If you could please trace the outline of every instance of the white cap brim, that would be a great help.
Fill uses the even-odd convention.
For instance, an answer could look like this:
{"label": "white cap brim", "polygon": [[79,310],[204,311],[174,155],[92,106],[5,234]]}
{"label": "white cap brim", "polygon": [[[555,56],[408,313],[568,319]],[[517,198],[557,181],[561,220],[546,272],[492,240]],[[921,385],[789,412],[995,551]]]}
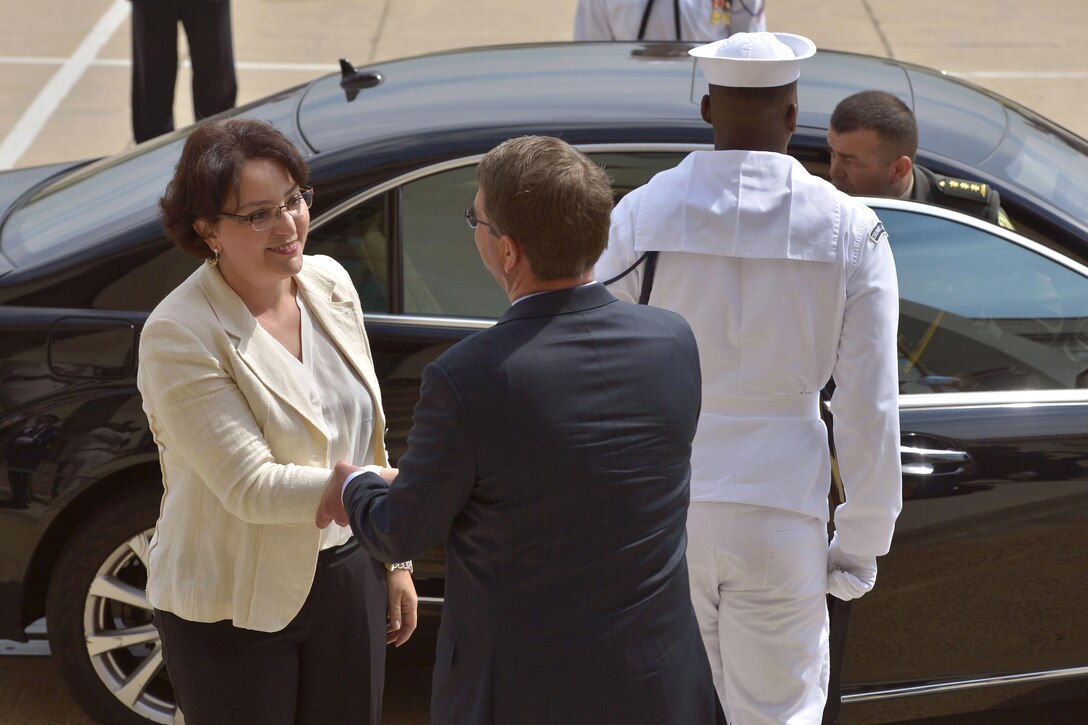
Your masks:
{"label": "white cap brim", "polygon": [[[737,33],[725,39],[698,46],[689,50],[689,54],[695,58],[707,82],[712,85],[735,87],[773,87],[786,85],[797,80],[800,75],[801,63],[816,53],[816,45],[809,39],[799,35],[784,33],[765,33]],[[766,51],[771,46],[772,57],[759,57],[761,51]]]}

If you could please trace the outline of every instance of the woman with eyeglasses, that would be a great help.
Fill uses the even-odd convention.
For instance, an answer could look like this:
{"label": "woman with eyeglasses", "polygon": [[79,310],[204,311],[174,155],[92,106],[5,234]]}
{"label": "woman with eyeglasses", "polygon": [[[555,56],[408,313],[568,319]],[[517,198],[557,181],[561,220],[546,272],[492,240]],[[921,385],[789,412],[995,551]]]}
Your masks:
{"label": "woman with eyeglasses", "polygon": [[188,724],[380,722],[386,643],[403,644],[415,629],[417,602],[409,564],[382,563],[360,550],[347,527],[315,528],[315,514],[336,460],[387,465],[381,399],[356,290],[344,268],[328,257],[304,255],[313,191],[305,186],[307,165],[289,139],[264,121],[235,118],[200,125],[189,138],[160,206],[167,234],[182,251],[207,261],[155,308],[141,336],[138,384],[159,450],[164,489],[160,513],[148,555],[147,593],[178,702]]}

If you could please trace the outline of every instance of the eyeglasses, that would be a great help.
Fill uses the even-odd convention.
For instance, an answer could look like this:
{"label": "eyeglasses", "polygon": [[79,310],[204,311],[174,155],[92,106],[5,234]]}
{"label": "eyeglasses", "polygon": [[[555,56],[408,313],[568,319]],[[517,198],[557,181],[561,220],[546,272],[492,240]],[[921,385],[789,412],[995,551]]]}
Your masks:
{"label": "eyeglasses", "polygon": [[309,187],[300,187],[300,190],[283,204],[259,210],[247,215],[241,215],[225,213],[220,213],[219,216],[250,223],[254,231],[263,231],[268,229],[278,222],[284,209],[293,217],[298,218],[302,216],[303,212],[311,206],[313,198],[313,189]]}
{"label": "eyeglasses", "polygon": [[474,230],[481,224],[488,227],[492,233],[498,235],[499,233],[497,229],[492,224],[477,217],[474,207],[471,205],[464,211],[464,216],[470,228]]}

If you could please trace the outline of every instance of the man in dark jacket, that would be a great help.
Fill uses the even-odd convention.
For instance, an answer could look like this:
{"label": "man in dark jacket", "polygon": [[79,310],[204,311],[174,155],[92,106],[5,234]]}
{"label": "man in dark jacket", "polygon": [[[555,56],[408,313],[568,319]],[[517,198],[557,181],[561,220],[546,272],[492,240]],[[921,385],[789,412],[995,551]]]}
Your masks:
{"label": "man in dark jacket", "polygon": [[340,463],[318,514],[318,524],[347,519],[364,548],[385,561],[404,561],[443,541],[447,552],[446,591],[434,673],[432,720],[436,725],[565,723],[591,725],[641,723],[688,725],[723,722],[690,599],[685,550],[691,447],[701,402],[699,358],[691,328],[674,312],[622,303],[593,278],[593,266],[607,242],[612,196],[607,176],[585,156],[554,137],[523,137],[502,143],[480,161],[477,196],[466,214],[481,259],[513,303],[495,326],[458,343],[426,368],[406,452],[397,471],[368,469],[340,485],[355,467]]}
{"label": "man in dark jacket", "polygon": [[901,99],[889,93],[872,90],[857,93],[841,101],[832,112],[827,139],[831,154],[831,180],[837,188],[849,194],[900,198],[952,208],[1012,229],[1012,225],[1001,206],[998,191],[985,183],[939,175],[914,162],[918,141],[918,129],[913,112]]}

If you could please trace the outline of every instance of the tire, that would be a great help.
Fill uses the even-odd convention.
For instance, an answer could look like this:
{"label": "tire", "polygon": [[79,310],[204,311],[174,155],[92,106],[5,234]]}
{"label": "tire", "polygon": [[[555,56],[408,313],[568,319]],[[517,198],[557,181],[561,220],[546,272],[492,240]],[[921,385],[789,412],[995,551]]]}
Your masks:
{"label": "tire", "polygon": [[68,540],[51,578],[46,606],[48,636],[52,654],[74,699],[96,722],[114,725],[142,725],[173,722],[176,709],[173,691],[164,666],[159,635],[152,625],[152,610],[145,596],[147,554],[160,503],[161,488],[148,486],[144,490],[128,489],[106,500],[88,515]]}

